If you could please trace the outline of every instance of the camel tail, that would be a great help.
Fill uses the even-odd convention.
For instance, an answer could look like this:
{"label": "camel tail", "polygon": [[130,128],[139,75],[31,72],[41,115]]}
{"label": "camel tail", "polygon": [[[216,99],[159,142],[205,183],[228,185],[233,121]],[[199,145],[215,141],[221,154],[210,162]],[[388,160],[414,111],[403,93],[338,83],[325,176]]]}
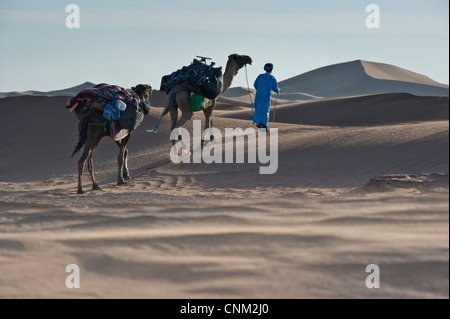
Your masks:
{"label": "camel tail", "polygon": [[87,137],[87,133],[88,121],[82,121],[81,124],[79,135],[79,139],[77,144],[71,156],[72,157],[82,148],[85,142]]}

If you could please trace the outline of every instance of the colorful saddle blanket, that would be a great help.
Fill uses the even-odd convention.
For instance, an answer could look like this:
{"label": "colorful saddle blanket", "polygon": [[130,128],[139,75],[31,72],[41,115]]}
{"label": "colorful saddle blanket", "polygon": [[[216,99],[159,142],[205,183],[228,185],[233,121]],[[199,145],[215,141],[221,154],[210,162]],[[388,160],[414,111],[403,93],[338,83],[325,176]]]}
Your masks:
{"label": "colorful saddle blanket", "polygon": [[116,100],[120,100],[125,103],[127,107],[131,106],[137,109],[138,105],[138,98],[133,94],[129,92],[125,89],[119,86],[102,83],[97,85],[92,88],[83,90],[73,97],[69,98],[66,104],[66,108],[69,108],[71,112],[75,110],[78,106],[78,102],[81,100],[86,100],[95,101],[99,103],[102,108],[112,99],[114,98],[114,92]]}

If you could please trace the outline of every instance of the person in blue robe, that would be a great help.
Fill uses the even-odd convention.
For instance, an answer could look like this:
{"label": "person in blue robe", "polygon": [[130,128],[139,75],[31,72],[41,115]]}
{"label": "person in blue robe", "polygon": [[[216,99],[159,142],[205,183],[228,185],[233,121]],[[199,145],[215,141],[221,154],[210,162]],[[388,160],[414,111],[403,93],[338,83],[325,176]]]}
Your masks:
{"label": "person in blue robe", "polygon": [[257,124],[258,128],[265,128],[268,132],[267,126],[269,118],[270,109],[271,93],[273,91],[278,94],[280,94],[280,90],[276,79],[271,73],[273,69],[273,63],[267,63],[264,67],[265,73],[258,76],[254,83],[254,86],[256,90],[255,103],[255,111],[253,124]]}

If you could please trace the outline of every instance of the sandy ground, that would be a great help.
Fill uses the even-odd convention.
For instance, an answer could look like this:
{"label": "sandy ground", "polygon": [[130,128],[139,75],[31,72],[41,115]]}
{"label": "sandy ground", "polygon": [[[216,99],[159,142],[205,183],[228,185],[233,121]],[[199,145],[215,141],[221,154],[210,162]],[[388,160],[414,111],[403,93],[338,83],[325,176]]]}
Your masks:
{"label": "sandy ground", "polygon": [[[92,191],[87,171],[83,177],[86,195],[77,195],[77,159],[68,157],[77,141],[77,119],[64,108],[67,97],[24,96],[0,98],[2,140],[0,144],[0,297],[5,298],[449,298],[449,275],[448,98],[414,96],[407,94],[382,95],[308,101],[290,96],[277,107],[277,121],[269,126],[278,129],[278,171],[272,175],[259,175],[259,164],[175,164],[170,161],[169,119],[163,119],[158,134],[145,133],[144,127],[152,128],[161,112],[161,95],[143,125],[134,132],[128,148],[130,152],[129,165],[133,179],[125,186],[116,186],[116,166],[117,148],[108,137],[101,142],[94,155],[96,179],[104,191]],[[214,126],[222,130],[227,127],[250,128],[249,108],[237,95],[221,99],[214,114]],[[380,289],[366,288],[366,267],[374,263],[380,268]],[[68,289],[65,284],[69,263],[80,267],[80,289]],[[196,113],[192,119],[202,119],[202,114]],[[339,116],[329,116],[333,109]],[[185,127],[192,130],[192,120]],[[383,70],[379,75],[396,71]]]}
{"label": "sandy ground", "polygon": [[[76,207],[2,203],[1,226],[1,296],[11,298],[106,298],[377,298],[448,298],[448,193],[419,194],[414,191],[398,192],[386,194],[348,193],[333,196],[297,191],[261,200],[228,199],[197,197],[180,202],[181,198],[165,198],[148,192],[132,194],[137,199],[147,198],[148,203],[139,205],[117,203],[108,205]],[[81,289],[65,288],[65,269],[68,264],[80,265]],[[368,289],[365,285],[366,276],[365,269],[368,264],[377,264],[381,269],[380,289]]]}

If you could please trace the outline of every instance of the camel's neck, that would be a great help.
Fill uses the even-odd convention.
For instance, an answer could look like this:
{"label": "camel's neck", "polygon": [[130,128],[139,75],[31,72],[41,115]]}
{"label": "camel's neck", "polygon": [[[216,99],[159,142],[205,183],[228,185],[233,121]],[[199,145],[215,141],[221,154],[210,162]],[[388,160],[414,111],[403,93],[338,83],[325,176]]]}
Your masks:
{"label": "camel's neck", "polygon": [[230,60],[227,63],[225,72],[223,76],[223,86],[222,93],[226,92],[231,86],[234,76],[237,74],[238,70],[236,63]]}

